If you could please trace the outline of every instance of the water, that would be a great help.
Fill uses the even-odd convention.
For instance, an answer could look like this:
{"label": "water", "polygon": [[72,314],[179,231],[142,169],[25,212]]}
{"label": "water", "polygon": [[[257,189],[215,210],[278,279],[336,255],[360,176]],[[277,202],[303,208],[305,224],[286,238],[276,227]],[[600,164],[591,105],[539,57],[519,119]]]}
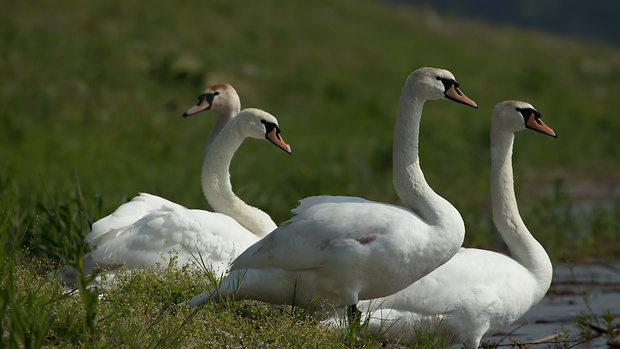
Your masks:
{"label": "water", "polygon": [[[484,339],[488,341],[499,340],[501,345],[509,345],[513,339],[525,344],[569,330],[569,335],[576,336],[581,332],[574,323],[575,318],[581,313],[590,315],[594,314],[601,322],[603,328],[603,313],[609,311],[613,314],[616,324],[620,322],[620,261],[613,264],[601,264],[578,265],[571,268],[566,265],[554,265],[553,283],[550,291],[542,301],[527,312],[521,319],[501,333]],[[607,339],[604,335],[585,343],[571,343],[569,347],[578,348],[608,348]],[[556,346],[551,343],[536,344],[533,348],[552,348]],[[585,291],[587,302],[582,295]],[[620,341],[620,336],[615,339]]]}

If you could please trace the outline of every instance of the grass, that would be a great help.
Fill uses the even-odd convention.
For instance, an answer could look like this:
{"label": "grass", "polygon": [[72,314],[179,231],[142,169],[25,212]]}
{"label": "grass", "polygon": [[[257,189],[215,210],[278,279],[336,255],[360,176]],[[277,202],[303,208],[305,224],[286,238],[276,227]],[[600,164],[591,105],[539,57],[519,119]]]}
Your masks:
{"label": "grass", "polygon": [[8,252],[2,250],[0,270],[0,345],[4,348],[54,346],[69,347],[118,347],[122,346],[146,348],[190,346],[207,347],[302,347],[339,348],[354,346],[359,347],[377,347],[377,340],[362,333],[362,328],[353,334],[325,327],[319,323],[320,319],[310,312],[288,306],[271,306],[260,302],[240,301],[206,302],[202,307],[190,308],[177,304],[210,287],[208,271],[187,267],[178,267],[174,259],[167,265],[116,273],[113,279],[106,276],[96,287],[85,287],[98,275],[79,275],[76,289],[68,294],[53,274],[41,274],[39,270],[54,269],[54,265],[32,258],[29,251],[20,249],[21,242],[18,238],[12,244],[6,242],[10,208],[3,207],[0,211],[0,237]]}
{"label": "grass", "polygon": [[[478,112],[449,102],[429,102],[425,108],[421,136],[421,160],[429,183],[462,212],[468,229],[466,245],[497,249],[503,247],[489,221],[489,118],[494,104],[505,99],[529,100],[561,137],[556,141],[527,132],[517,135],[514,160],[518,195],[526,223],[545,246],[565,244],[564,227],[569,217],[548,212],[554,184],[584,174],[593,184],[618,171],[615,165],[620,156],[612,130],[620,127],[614,111],[618,109],[620,50],[600,44],[576,42],[554,36],[507,27],[492,27],[453,17],[440,17],[427,10],[364,1],[318,2],[272,0],[266,3],[213,1],[208,4],[196,0],[177,6],[158,0],[146,6],[132,1],[91,4],[69,1],[62,4],[41,0],[34,2],[1,4],[0,32],[5,48],[0,56],[0,74],[4,77],[0,94],[0,195],[10,198],[21,225],[45,215],[40,204],[49,196],[76,198],[74,177],[77,173],[86,201],[97,200],[91,220],[109,212],[139,192],[150,192],[190,207],[207,208],[199,183],[201,151],[214,116],[206,114],[183,120],[181,114],[209,82],[229,82],[239,91],[243,105],[266,109],[279,118],[284,138],[293,145],[293,157],[279,153],[266,143],[251,139],[237,151],[230,173],[235,190],[246,202],[268,211],[277,223],[288,219],[297,199],[318,194],[353,195],[390,203],[400,203],[391,185],[391,141],[398,97],[406,76],[414,69],[426,65],[448,68],[455,74],[465,92],[481,106]],[[617,234],[618,202],[609,210],[585,216],[589,223],[578,228],[576,245],[549,251],[554,259],[592,255],[596,246],[581,247],[599,239],[600,224],[605,236]],[[608,258],[620,252],[619,243],[604,239]],[[54,229],[52,245],[63,246],[60,240],[62,229]],[[40,255],[62,256],[62,251],[34,252]],[[72,254],[84,250],[75,242],[70,243]],[[33,245],[47,245],[50,241],[42,240]]]}
{"label": "grass", "polygon": [[[295,343],[278,325],[257,331],[252,326],[275,310],[259,304],[242,305],[251,316],[242,316],[230,337],[200,323],[190,313],[162,311],[179,293],[186,297],[199,288],[189,271],[169,272],[162,280],[175,280],[175,290],[166,289],[151,270],[130,275],[123,287],[137,287],[142,277],[144,289],[128,289],[144,298],[152,291],[162,294],[162,299],[131,300],[129,294],[114,296],[124,301],[112,307],[107,300],[81,299],[78,295],[62,298],[58,286],[44,280],[45,272],[88,251],[83,239],[92,224],[138,193],[149,192],[193,208],[207,208],[199,183],[202,148],[214,117],[205,113],[185,120],[180,115],[209,83],[229,82],[238,90],[244,106],[262,108],[275,115],[294,152],[290,157],[265,142],[250,140],[239,149],[232,164],[231,177],[236,193],[247,202],[266,211],[278,222],[288,219],[298,199],[317,194],[352,195],[389,203],[400,203],[391,184],[391,142],[398,98],[406,76],[420,66],[445,67],[454,73],[466,94],[481,105],[477,111],[449,102],[429,102],[425,108],[421,135],[421,161],[428,182],[462,212],[467,228],[465,245],[506,251],[490,220],[489,169],[489,121],[493,105],[510,98],[531,102],[560,136],[555,140],[524,131],[516,136],[514,160],[516,187],[522,215],[528,227],[547,249],[553,260],[610,259],[619,254],[620,203],[617,198],[585,207],[570,193],[576,177],[594,183],[614,183],[620,152],[613,130],[620,128],[615,111],[620,109],[620,49],[595,42],[578,42],[556,36],[509,27],[485,25],[420,9],[367,1],[226,1],[152,2],[120,1],[92,2],[38,0],[0,3],[0,77],[0,201],[5,209],[2,244],[6,258],[2,275],[4,296],[20,302],[17,308],[4,304],[4,311],[26,311],[10,316],[24,321],[9,324],[23,343],[62,343],[69,346],[116,345],[155,346],[200,341],[205,332],[225,343],[260,344],[309,346],[327,336],[333,345],[352,345],[335,334],[316,333],[314,318],[299,321],[307,336]],[[70,311],[79,311],[83,323],[71,322]],[[199,328],[197,334],[169,330],[179,328]],[[224,319],[238,319],[235,312],[218,314]],[[142,305],[133,313],[125,308],[129,303]],[[48,309],[44,318],[35,316],[41,308]],[[264,341],[268,332],[279,343]],[[275,322],[298,323],[286,317]]]}

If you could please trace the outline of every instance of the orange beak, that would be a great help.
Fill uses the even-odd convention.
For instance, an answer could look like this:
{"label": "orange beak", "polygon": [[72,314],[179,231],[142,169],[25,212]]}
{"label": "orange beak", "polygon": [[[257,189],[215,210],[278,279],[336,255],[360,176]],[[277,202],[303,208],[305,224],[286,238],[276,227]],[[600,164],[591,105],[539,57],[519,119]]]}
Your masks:
{"label": "orange beak", "polygon": [[447,98],[455,101],[461,103],[468,105],[474,108],[478,108],[478,105],[472,100],[466,96],[453,84],[451,85],[449,89],[445,91],[445,94]]}
{"label": "orange beak", "polygon": [[535,118],[535,116],[533,112],[528,119],[526,123],[527,128],[529,128],[542,133],[546,134],[555,138],[557,138],[557,134],[550,128],[539,118]]}
{"label": "orange beak", "polygon": [[200,99],[198,103],[184,112],[183,115],[185,117],[201,112],[201,111],[209,109],[211,107],[211,103],[208,102],[208,101]]}
{"label": "orange beak", "polygon": [[279,133],[277,131],[275,127],[273,130],[266,135],[268,140],[280,148],[286,151],[287,153],[292,154],[291,147],[283,141],[283,140]]}

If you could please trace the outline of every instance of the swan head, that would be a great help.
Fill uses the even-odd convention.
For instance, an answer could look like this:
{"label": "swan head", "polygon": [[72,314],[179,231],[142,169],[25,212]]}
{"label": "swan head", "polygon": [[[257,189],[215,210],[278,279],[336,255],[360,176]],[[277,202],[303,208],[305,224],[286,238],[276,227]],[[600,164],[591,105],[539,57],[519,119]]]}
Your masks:
{"label": "swan head", "polygon": [[541,117],[541,113],[536,110],[531,104],[519,101],[508,100],[497,104],[493,110],[492,127],[497,127],[504,131],[513,133],[522,130],[529,129],[557,138],[557,134],[542,121]]}
{"label": "swan head", "polygon": [[277,119],[272,115],[262,110],[253,108],[249,108],[241,111],[233,120],[238,126],[240,133],[245,137],[249,137],[259,139],[266,139],[278,147],[290,154],[292,153],[290,146],[284,142],[280,134],[281,132]]}
{"label": "swan head", "polygon": [[198,97],[198,101],[195,105],[184,112],[183,116],[186,117],[200,112],[206,110],[212,110],[222,114],[234,116],[240,111],[241,107],[240,99],[235,89],[230,84],[214,84],[205,89]]}
{"label": "swan head", "polygon": [[436,68],[424,67],[416,70],[410,74],[406,81],[405,88],[409,87],[414,93],[428,100],[449,99],[475,108],[479,108],[477,104],[462,93],[460,89],[460,85],[456,80],[452,73],[446,70]]}

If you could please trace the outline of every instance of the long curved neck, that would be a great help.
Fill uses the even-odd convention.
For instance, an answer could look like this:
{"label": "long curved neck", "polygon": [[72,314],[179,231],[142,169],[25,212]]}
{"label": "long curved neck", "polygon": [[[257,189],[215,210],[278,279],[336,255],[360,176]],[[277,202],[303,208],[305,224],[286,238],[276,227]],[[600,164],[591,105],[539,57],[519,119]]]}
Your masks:
{"label": "long curved neck", "polygon": [[463,235],[465,230],[463,221],[457,210],[447,201],[435,193],[425,180],[419,161],[418,148],[420,122],[423,105],[425,101],[419,97],[405,85],[402,92],[399,104],[394,136],[393,155],[393,179],[395,190],[406,206],[420,215],[427,224],[437,226],[443,232],[452,236]]}
{"label": "long curved neck", "polygon": [[227,127],[223,128],[219,134],[210,146],[204,159],[201,178],[203,192],[209,203],[215,211],[230,216],[251,232],[260,237],[264,237],[277,227],[268,214],[254,207],[248,205],[234,194],[230,180],[229,170],[233,155],[245,138],[240,133],[234,119],[229,122]]}
{"label": "long curved neck", "polygon": [[203,164],[206,157],[208,151],[211,145],[215,139],[220,133],[227,123],[236,115],[240,112],[240,108],[233,108],[228,111],[224,112],[219,112],[218,116],[212,129],[207,139],[203,152]]}
{"label": "long curved neck", "polygon": [[499,232],[509,248],[512,258],[535,275],[546,292],[552,276],[552,265],[546,252],[542,246],[530,233],[521,218],[518,209],[514,188],[512,164],[512,152],[515,133],[496,130],[492,124],[491,133],[491,187],[493,220]]}

